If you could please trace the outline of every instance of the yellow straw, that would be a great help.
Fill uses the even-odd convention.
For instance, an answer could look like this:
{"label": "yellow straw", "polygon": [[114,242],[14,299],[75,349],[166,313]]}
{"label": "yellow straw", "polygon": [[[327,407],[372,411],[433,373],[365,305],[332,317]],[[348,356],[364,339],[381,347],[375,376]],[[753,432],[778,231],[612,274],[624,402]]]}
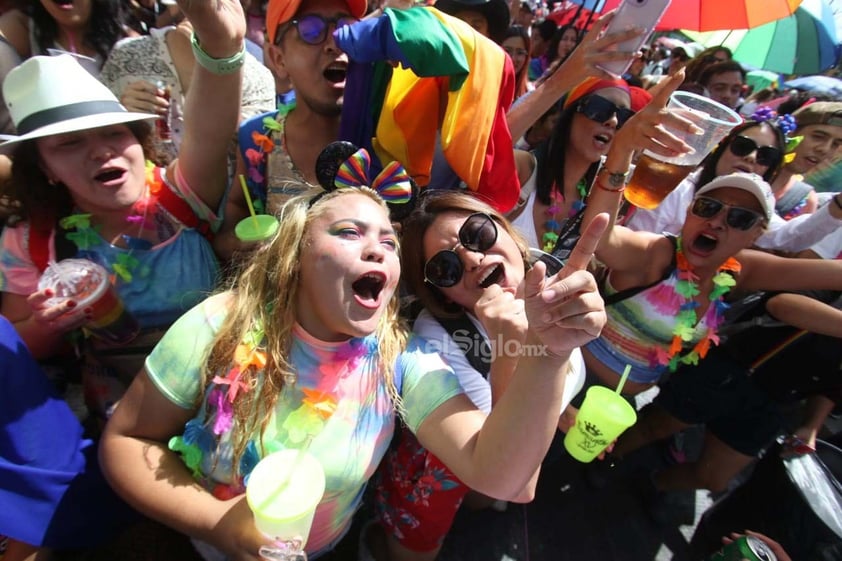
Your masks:
{"label": "yellow straw", "polygon": [[622,375],[619,383],[615,391],[618,394],[620,394],[630,372],[632,366],[629,364],[627,364]]}
{"label": "yellow straw", "polygon": [[244,175],[240,174],[239,176],[241,185],[248,208],[251,215],[254,221],[255,228],[258,228],[259,224],[256,217],[256,213],[254,209],[253,203],[251,198]]}

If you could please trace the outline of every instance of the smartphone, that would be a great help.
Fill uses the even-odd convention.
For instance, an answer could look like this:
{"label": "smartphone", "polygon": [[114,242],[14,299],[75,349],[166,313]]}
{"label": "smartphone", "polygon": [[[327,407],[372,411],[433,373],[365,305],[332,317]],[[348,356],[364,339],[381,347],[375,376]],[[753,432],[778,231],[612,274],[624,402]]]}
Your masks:
{"label": "smartphone", "polygon": [[[606,29],[604,33],[611,33],[623,31],[634,28],[639,28],[645,30],[639,37],[614,45],[615,50],[625,51],[636,53],[646,42],[668,7],[671,0],[624,0]],[[625,61],[612,61],[597,66],[601,69],[621,77],[630,67],[632,60],[631,58]]]}

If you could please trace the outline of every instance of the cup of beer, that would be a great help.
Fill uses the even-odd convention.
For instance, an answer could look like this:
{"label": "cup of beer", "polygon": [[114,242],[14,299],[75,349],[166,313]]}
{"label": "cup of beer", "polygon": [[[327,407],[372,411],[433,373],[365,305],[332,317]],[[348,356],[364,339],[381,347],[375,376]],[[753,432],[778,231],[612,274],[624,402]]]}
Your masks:
{"label": "cup of beer", "polygon": [[680,138],[693,148],[693,152],[670,157],[655,154],[648,150],[644,150],[636,165],[625,191],[625,198],[637,207],[650,210],[656,208],[678,185],[730,131],[734,127],[743,121],[737,113],[725,106],[706,97],[685,91],[676,91],[671,96],[667,108],[679,110],[680,115],[693,121],[704,132],[700,134],[669,129],[671,133]]}

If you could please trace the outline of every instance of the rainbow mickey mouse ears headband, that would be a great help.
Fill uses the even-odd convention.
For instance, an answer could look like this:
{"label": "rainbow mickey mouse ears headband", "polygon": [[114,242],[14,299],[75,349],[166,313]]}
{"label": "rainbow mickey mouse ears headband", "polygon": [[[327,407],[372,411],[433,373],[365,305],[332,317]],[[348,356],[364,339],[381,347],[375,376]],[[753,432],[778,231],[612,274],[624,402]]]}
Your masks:
{"label": "rainbow mickey mouse ears headband", "polygon": [[[320,185],[329,193],[338,189],[368,187],[375,191],[389,206],[391,218],[396,221],[405,218],[414,208],[414,200],[418,192],[418,187],[399,162],[394,161],[385,166],[375,177],[371,179],[371,157],[366,149],[357,147],[353,143],[345,141],[337,141],[328,145],[318,156],[316,164],[316,175]],[[311,206],[325,193],[321,193],[309,201]]]}

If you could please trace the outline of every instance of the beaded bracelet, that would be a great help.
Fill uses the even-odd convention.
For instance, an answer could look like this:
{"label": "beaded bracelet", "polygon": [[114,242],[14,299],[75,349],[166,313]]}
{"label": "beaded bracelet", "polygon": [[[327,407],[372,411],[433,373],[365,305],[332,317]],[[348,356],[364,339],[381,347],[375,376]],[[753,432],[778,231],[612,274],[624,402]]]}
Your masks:
{"label": "beaded bracelet", "polygon": [[192,32],[191,37],[191,46],[197,63],[213,74],[222,75],[234,73],[242,67],[245,61],[246,48],[244,42],[240,51],[229,57],[217,59],[210,56],[202,49],[198,41],[196,34]]}

